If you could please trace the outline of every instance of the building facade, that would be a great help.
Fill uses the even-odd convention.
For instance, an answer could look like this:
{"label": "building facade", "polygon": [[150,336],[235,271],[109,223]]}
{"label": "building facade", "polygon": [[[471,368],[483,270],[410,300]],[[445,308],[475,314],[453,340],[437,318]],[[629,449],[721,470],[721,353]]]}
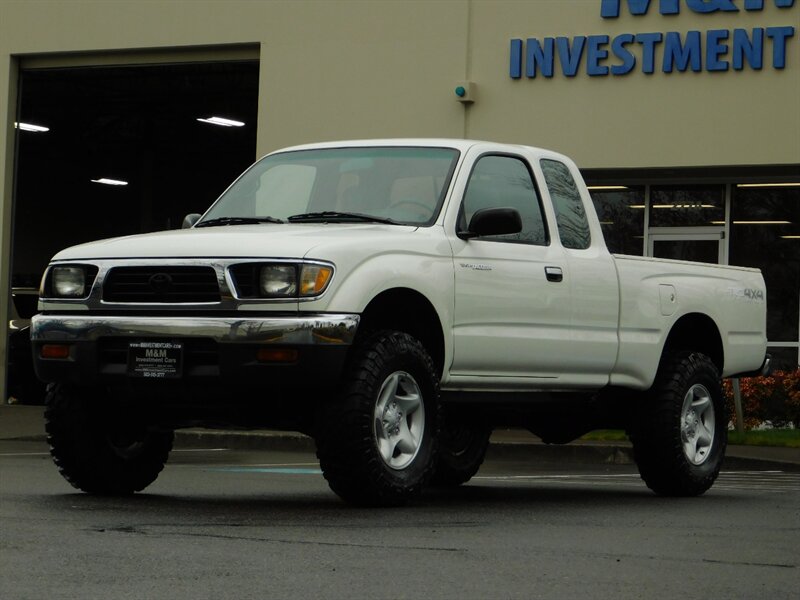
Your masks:
{"label": "building facade", "polygon": [[[309,0],[263,1],[7,0],[0,5],[0,147],[0,314],[9,314],[10,288],[33,286],[48,257],[60,246],[100,237],[178,226],[175,215],[192,207],[181,200],[189,192],[207,206],[227,178],[260,155],[286,145],[323,140],[386,137],[440,137],[484,139],[546,147],[574,157],[592,188],[611,251],[760,267],[767,279],[770,351],[784,368],[797,366],[800,335],[800,2],[789,0]],[[224,140],[208,120],[215,116],[236,120],[244,124]],[[0,365],[6,362],[7,319],[0,325]],[[100,180],[116,180],[131,184],[115,195]]]}

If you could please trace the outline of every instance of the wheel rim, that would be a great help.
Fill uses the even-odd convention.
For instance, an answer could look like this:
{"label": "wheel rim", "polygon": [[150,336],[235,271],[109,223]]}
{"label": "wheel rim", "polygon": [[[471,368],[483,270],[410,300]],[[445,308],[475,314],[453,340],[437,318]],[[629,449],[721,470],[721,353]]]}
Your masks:
{"label": "wheel rim", "polygon": [[425,418],[422,394],[418,385],[414,378],[406,372],[398,371],[387,377],[380,389],[374,413],[374,435],[377,448],[384,463],[393,469],[400,470],[411,464],[419,452],[425,428]]}
{"label": "wheel rim", "polygon": [[122,434],[108,435],[106,439],[113,452],[120,458],[125,459],[131,459],[140,455],[145,447],[143,436],[133,436]]}
{"label": "wheel rim", "polygon": [[681,416],[681,440],[684,453],[688,461],[695,465],[703,464],[709,458],[715,435],[715,413],[711,394],[706,387],[700,384],[695,384],[689,389],[684,398]]}

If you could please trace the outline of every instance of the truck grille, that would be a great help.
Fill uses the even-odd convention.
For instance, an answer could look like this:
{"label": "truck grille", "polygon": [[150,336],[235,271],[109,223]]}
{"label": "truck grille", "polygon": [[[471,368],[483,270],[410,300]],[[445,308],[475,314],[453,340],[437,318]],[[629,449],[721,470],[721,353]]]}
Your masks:
{"label": "truck grille", "polygon": [[166,266],[162,267],[116,267],[111,269],[105,279],[103,290],[103,300],[107,302],[140,303],[200,303],[219,302],[221,298],[216,272],[212,267],[180,266]]}
{"label": "truck grille", "polygon": [[259,295],[258,291],[260,264],[256,263],[246,263],[234,265],[230,268],[230,272],[237,294],[238,298],[257,298]]}

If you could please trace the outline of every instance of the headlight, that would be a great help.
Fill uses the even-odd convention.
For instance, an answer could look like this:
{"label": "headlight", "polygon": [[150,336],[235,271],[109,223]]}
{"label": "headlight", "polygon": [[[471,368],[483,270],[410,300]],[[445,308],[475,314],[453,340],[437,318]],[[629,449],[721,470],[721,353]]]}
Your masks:
{"label": "headlight", "polygon": [[75,266],[57,266],[52,269],[52,290],[55,296],[59,297],[78,298],[86,297],[86,273],[83,267]]}
{"label": "headlight", "polygon": [[239,299],[271,298],[276,299],[294,299],[311,298],[321,295],[329,285],[334,272],[333,266],[315,263],[245,263],[234,265],[230,268],[230,274]]}
{"label": "headlight", "polygon": [[260,276],[259,289],[262,296],[269,297],[289,298],[297,296],[297,278],[296,267],[293,265],[277,265],[266,265],[261,267]]}
{"label": "headlight", "polygon": [[65,265],[61,264],[50,267],[45,273],[40,291],[40,297],[48,298],[82,299],[88,297],[98,272],[98,266],[89,264],[81,264]]}

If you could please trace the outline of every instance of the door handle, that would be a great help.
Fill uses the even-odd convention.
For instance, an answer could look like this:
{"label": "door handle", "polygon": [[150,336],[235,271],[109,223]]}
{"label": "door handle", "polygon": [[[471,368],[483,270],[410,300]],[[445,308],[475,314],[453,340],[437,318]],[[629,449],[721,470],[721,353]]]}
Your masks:
{"label": "door handle", "polygon": [[547,280],[551,282],[561,282],[563,279],[563,272],[561,268],[552,266],[545,266],[545,272]]}

